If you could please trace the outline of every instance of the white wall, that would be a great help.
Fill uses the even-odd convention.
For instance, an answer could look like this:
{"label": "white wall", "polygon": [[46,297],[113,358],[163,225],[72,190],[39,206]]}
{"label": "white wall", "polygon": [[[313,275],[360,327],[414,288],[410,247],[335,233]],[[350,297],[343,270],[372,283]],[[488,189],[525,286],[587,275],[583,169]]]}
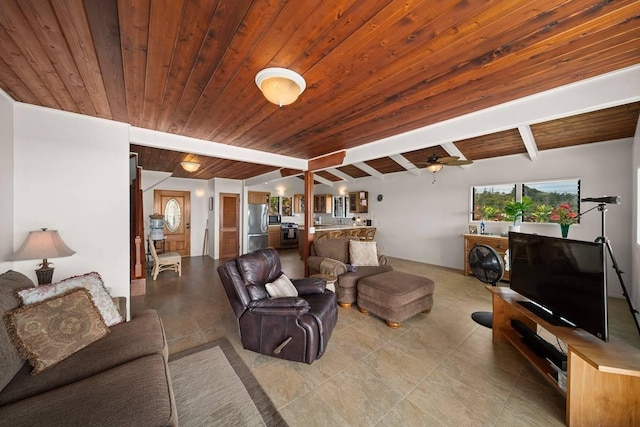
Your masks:
{"label": "white wall", "polygon": [[149,215],[154,214],[154,190],[189,191],[191,207],[190,212],[191,216],[190,221],[190,256],[201,256],[203,253],[203,247],[206,223],[208,216],[208,188],[207,181],[203,180],[182,178],[170,178],[162,180],[155,185],[149,186],[146,184],[155,180],[159,174],[156,172],[142,170],[143,196],[143,210],[145,230],[145,238],[150,233],[149,222]]}
{"label": "white wall", "polygon": [[13,243],[14,215],[14,163],[13,134],[14,102],[4,92],[0,90],[0,196],[2,200],[0,204],[0,242],[0,273],[12,268],[13,262],[4,262],[14,251]]}
{"label": "white wall", "polygon": [[[14,111],[14,159],[16,167],[14,172],[14,223],[13,244],[15,249],[22,244],[29,231],[45,227],[58,230],[63,241],[77,253],[67,258],[52,259],[55,265],[54,281],[92,271],[99,272],[114,296],[129,296],[130,280],[129,253],[129,155],[128,124],[94,118],[20,103],[16,103]],[[36,281],[35,270],[38,260],[14,262],[14,268]]]}
{"label": "white wall", "polygon": [[640,306],[640,239],[638,238],[640,230],[638,225],[640,221],[639,214],[640,216],[640,199],[637,195],[640,190],[639,182],[640,178],[640,117],[638,120],[633,142],[631,179],[633,196],[632,203],[633,218],[632,225],[631,245],[632,261],[630,278],[631,276],[630,284],[625,281],[628,291],[636,309]]}
{"label": "white wall", "polygon": [[[459,269],[463,269],[463,240],[461,235],[468,230],[470,207],[470,187],[475,185],[570,178],[581,178],[581,197],[595,197],[605,195],[621,195],[622,204],[608,206],[606,232],[611,241],[617,261],[623,271],[631,271],[632,184],[631,153],[632,141],[627,139],[540,152],[539,160],[531,162],[526,155],[516,155],[502,158],[479,160],[468,168],[448,167],[435,175],[437,181],[432,185],[433,174],[416,176],[406,172],[388,175],[382,180],[371,178],[358,181],[358,189],[369,191],[370,205],[369,216],[378,230],[376,237],[382,251],[387,255]],[[592,241],[601,234],[601,214],[596,210],[582,217],[580,225],[571,225],[569,238]],[[521,231],[560,237],[558,224],[524,224]],[[622,295],[616,275],[609,274],[609,290],[611,295]],[[487,223],[487,233],[499,233],[507,230],[508,223]],[[581,211],[596,205],[583,202]],[[382,203],[375,200],[378,194],[385,195]]]}

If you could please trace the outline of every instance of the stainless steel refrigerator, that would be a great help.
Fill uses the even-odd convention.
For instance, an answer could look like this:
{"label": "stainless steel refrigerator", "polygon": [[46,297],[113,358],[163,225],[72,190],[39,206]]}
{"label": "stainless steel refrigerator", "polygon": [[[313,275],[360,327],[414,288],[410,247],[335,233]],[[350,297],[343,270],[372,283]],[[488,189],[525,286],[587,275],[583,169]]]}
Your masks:
{"label": "stainless steel refrigerator", "polygon": [[268,247],[268,204],[248,204],[248,252],[250,252]]}

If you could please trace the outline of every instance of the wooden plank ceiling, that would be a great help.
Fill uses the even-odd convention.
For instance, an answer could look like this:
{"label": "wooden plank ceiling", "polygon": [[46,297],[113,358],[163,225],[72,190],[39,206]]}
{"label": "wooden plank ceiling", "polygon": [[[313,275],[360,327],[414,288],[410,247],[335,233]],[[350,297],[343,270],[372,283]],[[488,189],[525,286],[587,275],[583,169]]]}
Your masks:
{"label": "wooden plank ceiling", "polygon": [[[225,0],[192,1],[184,0],[6,0],[0,9],[0,87],[16,101],[125,122],[140,127],[305,159],[356,147],[387,137],[639,63],[640,53],[640,3],[636,0],[530,0],[461,2],[457,0],[372,1],[338,0],[277,1]],[[638,116],[638,102],[605,110],[530,126],[539,150],[632,136]],[[255,73],[266,67],[288,67],[306,78],[307,89],[293,105],[280,108],[266,101],[254,83]],[[475,160],[527,151],[516,128],[499,133],[453,142],[465,157]],[[198,156],[197,160],[205,166],[190,178],[223,177],[241,179],[273,171],[273,167]],[[171,171],[177,176],[187,176],[177,164],[195,155],[132,145],[145,169]],[[381,173],[399,172],[405,168],[389,157],[364,162]],[[421,163],[435,150],[447,154],[440,146],[403,154],[409,161]],[[350,164],[336,169],[354,178],[368,173]],[[341,179],[327,172],[323,177],[331,181]]]}

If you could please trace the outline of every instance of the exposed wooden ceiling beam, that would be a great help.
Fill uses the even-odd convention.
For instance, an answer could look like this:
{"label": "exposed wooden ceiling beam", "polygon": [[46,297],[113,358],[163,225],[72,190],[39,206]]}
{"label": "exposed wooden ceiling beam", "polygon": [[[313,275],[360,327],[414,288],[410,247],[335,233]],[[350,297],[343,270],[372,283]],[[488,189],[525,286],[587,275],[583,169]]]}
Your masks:
{"label": "exposed wooden ceiling beam", "polygon": [[422,171],[421,169],[417,167],[411,162],[402,155],[400,154],[396,154],[389,156],[389,157],[399,164],[409,172],[414,175],[418,176],[421,175]]}
{"label": "exposed wooden ceiling beam", "polygon": [[538,158],[538,150],[534,135],[533,134],[529,125],[522,125],[518,126],[518,130],[522,139],[528,154],[531,161],[536,161]]}
{"label": "exposed wooden ceiling beam", "polygon": [[366,172],[370,175],[376,178],[381,180],[384,179],[384,174],[381,173],[375,169],[363,162],[358,162],[353,164],[353,165],[362,170]]}
{"label": "exposed wooden ceiling beam", "polygon": [[346,154],[346,150],[342,150],[335,153],[330,154],[326,156],[315,158],[308,161],[308,170],[315,171],[342,165]]}

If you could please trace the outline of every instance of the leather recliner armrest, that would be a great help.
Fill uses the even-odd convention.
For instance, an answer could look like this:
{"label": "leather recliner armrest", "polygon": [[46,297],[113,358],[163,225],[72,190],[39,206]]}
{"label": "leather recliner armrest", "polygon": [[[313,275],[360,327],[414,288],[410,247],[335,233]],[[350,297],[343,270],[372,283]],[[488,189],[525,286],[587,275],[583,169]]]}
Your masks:
{"label": "leather recliner armrest", "polygon": [[299,317],[309,312],[310,306],[308,302],[302,298],[298,297],[285,297],[281,298],[275,298],[252,301],[249,305],[249,311],[254,314],[263,315],[292,316]]}
{"label": "leather recliner armrest", "polygon": [[320,294],[324,292],[326,288],[326,281],[322,279],[318,278],[304,278],[300,279],[295,279],[291,280],[294,285],[298,291],[299,295]]}

